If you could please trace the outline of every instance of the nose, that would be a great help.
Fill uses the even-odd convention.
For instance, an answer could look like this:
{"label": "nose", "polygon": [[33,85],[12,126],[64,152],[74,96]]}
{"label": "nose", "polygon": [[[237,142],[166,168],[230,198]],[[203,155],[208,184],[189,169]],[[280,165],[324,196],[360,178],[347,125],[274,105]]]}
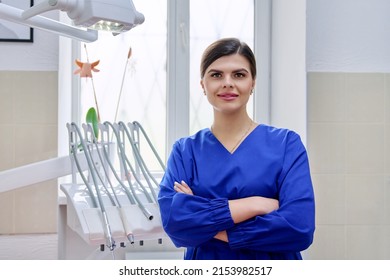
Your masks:
{"label": "nose", "polygon": [[225,88],[229,88],[227,87],[232,88],[233,88],[233,82],[230,77],[227,76],[227,78],[226,76],[223,82],[224,83],[223,86]]}

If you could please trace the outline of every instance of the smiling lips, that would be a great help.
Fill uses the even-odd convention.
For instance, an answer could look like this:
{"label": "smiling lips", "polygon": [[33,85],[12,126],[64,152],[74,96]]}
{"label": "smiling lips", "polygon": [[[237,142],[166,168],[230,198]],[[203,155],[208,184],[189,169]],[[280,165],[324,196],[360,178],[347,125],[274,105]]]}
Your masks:
{"label": "smiling lips", "polygon": [[236,99],[238,96],[238,94],[232,93],[220,93],[222,94],[218,94],[218,98],[219,97],[224,100],[226,101],[230,101]]}

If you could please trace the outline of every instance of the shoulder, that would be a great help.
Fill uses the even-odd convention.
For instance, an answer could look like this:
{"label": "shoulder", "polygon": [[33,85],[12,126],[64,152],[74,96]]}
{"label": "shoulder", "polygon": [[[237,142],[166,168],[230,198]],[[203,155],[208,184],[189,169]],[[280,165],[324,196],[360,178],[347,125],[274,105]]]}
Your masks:
{"label": "shoulder", "polygon": [[261,136],[270,141],[284,142],[295,141],[300,141],[300,135],[294,131],[290,129],[286,128],[281,128],[269,125],[261,124],[258,127],[258,128],[261,134]]}
{"label": "shoulder", "polygon": [[186,137],[179,138],[174,144],[173,148],[175,149],[182,150],[190,148],[198,145],[202,143],[209,137],[211,133],[209,129],[205,127],[205,129],[200,130],[194,134]]}
{"label": "shoulder", "polygon": [[261,141],[264,146],[276,153],[281,153],[283,154],[287,152],[300,153],[305,151],[306,149],[301,139],[300,135],[296,132],[290,129],[286,128],[280,128],[268,125],[259,125],[258,129],[260,134],[259,135],[258,141]]}

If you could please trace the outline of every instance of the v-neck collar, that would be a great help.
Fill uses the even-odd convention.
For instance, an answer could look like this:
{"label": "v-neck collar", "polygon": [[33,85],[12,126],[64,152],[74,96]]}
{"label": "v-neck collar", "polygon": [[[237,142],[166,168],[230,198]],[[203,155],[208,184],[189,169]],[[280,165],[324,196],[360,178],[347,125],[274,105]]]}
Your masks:
{"label": "v-neck collar", "polygon": [[215,139],[215,140],[221,148],[232,156],[238,152],[236,151],[239,151],[241,146],[247,141],[247,139],[251,137],[251,136],[258,127],[262,125],[260,124],[256,124],[256,125],[243,139],[235,149],[231,152],[227,149],[225,145],[214,135],[210,128],[208,128],[208,130],[212,138]]}

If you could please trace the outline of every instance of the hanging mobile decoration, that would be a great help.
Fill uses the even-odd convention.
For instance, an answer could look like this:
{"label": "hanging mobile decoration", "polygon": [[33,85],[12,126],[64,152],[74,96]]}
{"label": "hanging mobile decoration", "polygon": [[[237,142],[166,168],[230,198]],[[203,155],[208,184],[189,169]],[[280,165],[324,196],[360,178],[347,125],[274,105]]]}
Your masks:
{"label": "hanging mobile decoration", "polygon": [[90,123],[93,129],[96,139],[100,138],[99,137],[99,130],[98,125],[100,122],[100,114],[98,104],[94,82],[92,72],[97,72],[101,71],[95,67],[99,64],[100,60],[98,60],[92,63],[89,62],[88,52],[86,46],[86,44],[84,44],[84,48],[86,52],[87,62],[81,62],[80,60],[76,59],[76,64],[79,68],[74,71],[74,74],[79,74],[81,78],[90,78],[92,82],[93,91],[95,104],[95,107],[91,107],[87,112],[86,117],[86,123]]}

